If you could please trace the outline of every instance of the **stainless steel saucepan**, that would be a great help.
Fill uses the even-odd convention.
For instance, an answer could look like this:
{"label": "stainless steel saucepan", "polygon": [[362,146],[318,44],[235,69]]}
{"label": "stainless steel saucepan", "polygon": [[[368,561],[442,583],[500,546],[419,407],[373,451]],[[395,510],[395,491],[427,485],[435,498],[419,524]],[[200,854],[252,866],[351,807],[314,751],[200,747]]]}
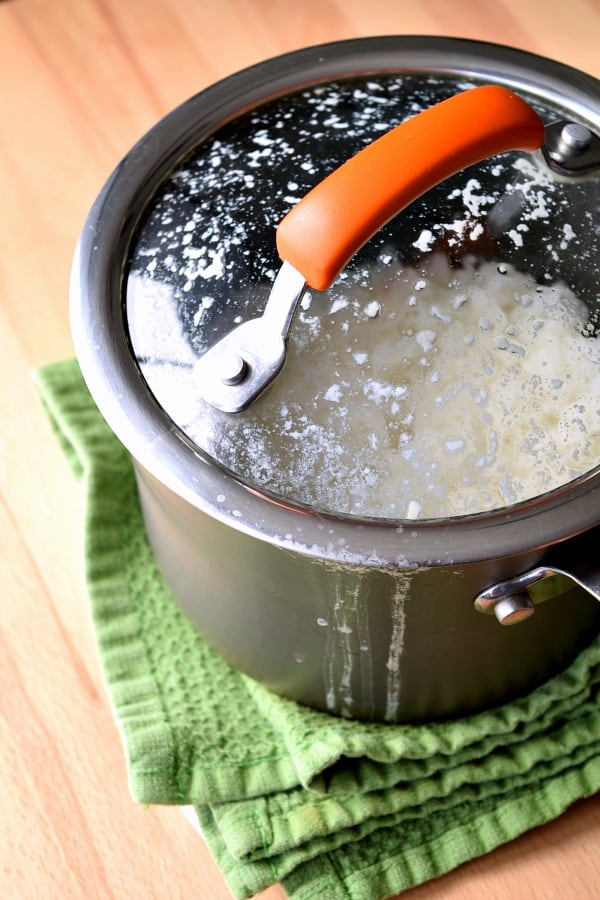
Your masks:
{"label": "stainless steel saucepan", "polygon": [[[457,39],[383,36],[318,46],[264,62],[204,90],[164,118],[133,148],[104,186],[85,224],[74,261],[71,300],[73,332],[82,371],[102,414],[132,455],[148,537],[174,595],[203,634],[232,664],[281,694],[330,713],[378,721],[424,721],[465,714],[510,701],[563,669],[600,632],[600,567],[596,560],[600,520],[598,353],[600,229],[600,83],[579,71],[511,48]],[[517,395],[531,391],[531,416],[508,405],[502,418],[489,412],[489,394],[503,390],[505,374],[493,381],[497,353]],[[547,305],[528,317],[537,352],[505,311],[514,302],[537,311],[542,298]],[[477,377],[469,350],[486,331],[494,352]],[[472,330],[442,342],[478,302],[487,304]],[[505,450],[496,491],[482,485],[483,473]],[[447,413],[455,431],[441,438],[434,409]],[[451,390],[440,365],[443,352],[459,374]],[[569,391],[567,424],[547,438],[562,413],[561,392]],[[474,414],[485,453],[468,450]],[[443,450],[423,475],[424,458],[437,439]],[[409,409],[413,377],[428,393]],[[413,482],[386,469],[397,460],[408,466]],[[455,478],[442,498],[445,463]],[[554,477],[546,476],[551,449],[557,463]]]}

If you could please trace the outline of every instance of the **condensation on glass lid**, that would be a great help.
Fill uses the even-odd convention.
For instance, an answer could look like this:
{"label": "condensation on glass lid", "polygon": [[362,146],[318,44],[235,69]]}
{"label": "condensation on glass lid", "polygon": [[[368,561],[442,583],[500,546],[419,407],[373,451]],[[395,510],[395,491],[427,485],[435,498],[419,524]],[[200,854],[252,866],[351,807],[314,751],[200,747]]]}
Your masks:
{"label": "condensation on glass lid", "polygon": [[[345,275],[329,294],[306,295],[293,326],[286,366],[277,380],[253,406],[237,416],[218,412],[199,400],[194,383],[192,350],[185,365],[153,367],[151,387],[173,418],[200,447],[251,484],[278,495],[331,512],[383,518],[436,518],[480,512],[522,501],[554,489],[593,469],[600,462],[600,342],[587,331],[588,308],[562,283],[540,285],[508,264],[466,262],[454,269],[441,254],[426,254],[420,269],[402,268],[384,256],[378,267],[356,279]],[[147,348],[178,323],[165,294]],[[161,346],[153,346],[155,360]]]}

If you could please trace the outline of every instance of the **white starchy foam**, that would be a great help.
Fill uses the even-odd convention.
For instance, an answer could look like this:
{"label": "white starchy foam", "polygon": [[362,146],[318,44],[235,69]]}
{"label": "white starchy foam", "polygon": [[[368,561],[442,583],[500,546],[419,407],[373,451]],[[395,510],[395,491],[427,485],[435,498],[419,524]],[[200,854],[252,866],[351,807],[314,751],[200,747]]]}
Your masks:
{"label": "white starchy foam", "polygon": [[342,304],[330,298],[313,296],[310,317],[301,310],[293,327],[287,363],[282,374],[260,400],[239,416],[229,416],[201,406],[190,433],[201,445],[240,475],[285,497],[333,511],[394,518],[433,518],[483,511],[530,498],[557,487],[594,468],[600,462],[600,340],[584,336],[587,309],[564,284],[542,285],[508,265],[465,263],[461,269],[451,268],[444,257],[432,254],[426,271],[383,267],[356,284],[344,280]]}

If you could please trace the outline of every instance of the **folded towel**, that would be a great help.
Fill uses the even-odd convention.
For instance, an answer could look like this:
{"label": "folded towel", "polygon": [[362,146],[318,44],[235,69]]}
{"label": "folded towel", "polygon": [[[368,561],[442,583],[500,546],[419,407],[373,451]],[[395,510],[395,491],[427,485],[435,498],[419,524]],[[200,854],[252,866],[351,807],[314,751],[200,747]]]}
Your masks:
{"label": "folded towel", "polygon": [[279,881],[290,898],[379,900],[440,875],[557,816],[572,802],[600,790],[600,639],[585,649],[567,670],[520,700],[459,720],[414,726],[364,723],[330,716],[276,696],[228,665],[186,620],[162,579],[145,536],[130,457],[104,422],[87,390],[75,361],[68,360],[37,371],[37,387],[63,448],[86,492],[85,573],[93,621],[107,687],[126,754],[132,797],[144,804],[194,805],[205,838],[235,897],[246,898]]}

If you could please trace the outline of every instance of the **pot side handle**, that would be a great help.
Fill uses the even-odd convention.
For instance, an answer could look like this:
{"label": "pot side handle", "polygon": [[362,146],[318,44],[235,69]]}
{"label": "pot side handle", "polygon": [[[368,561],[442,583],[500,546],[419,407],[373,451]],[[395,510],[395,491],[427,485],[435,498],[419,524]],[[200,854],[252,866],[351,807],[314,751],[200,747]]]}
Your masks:
{"label": "pot side handle", "polygon": [[275,236],[280,257],[299,271],[313,289],[322,290],[328,288],[353,255],[388,221],[432,187],[461,170],[493,155],[510,150],[536,150],[544,143],[544,124],[532,108],[522,99],[507,89],[496,85],[486,85],[462,92],[414,116],[377,139],[329,175],[300,200],[280,222]]}
{"label": "pot side handle", "polygon": [[493,613],[501,624],[508,625],[517,623],[530,616],[537,605],[560,594],[572,587],[577,586],[587,592],[591,597],[600,602],[600,568],[597,561],[596,548],[600,530],[596,528],[577,537],[552,547],[541,564],[509,579],[489,586],[475,598],[474,604],[476,611],[489,614]]}

